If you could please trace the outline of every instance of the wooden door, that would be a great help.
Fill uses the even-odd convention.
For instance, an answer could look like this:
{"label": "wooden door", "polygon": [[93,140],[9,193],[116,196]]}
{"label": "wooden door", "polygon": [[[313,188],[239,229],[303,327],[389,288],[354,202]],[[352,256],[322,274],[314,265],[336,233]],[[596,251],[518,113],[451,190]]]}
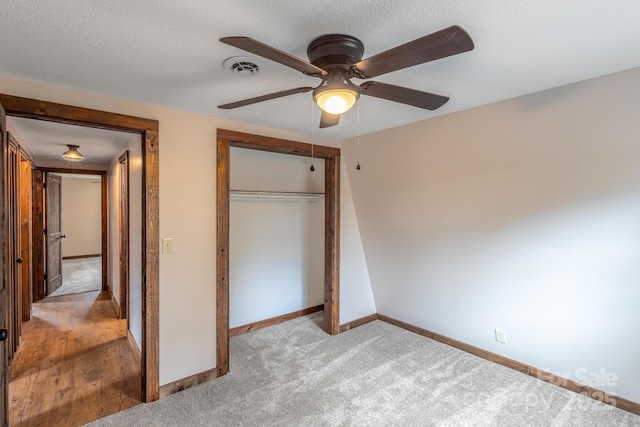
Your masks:
{"label": "wooden door", "polygon": [[46,222],[45,226],[47,239],[45,294],[49,295],[59,288],[62,284],[62,239],[64,236],[61,232],[62,225],[61,214],[61,176],[50,173],[46,173]]}
{"label": "wooden door", "polygon": [[8,356],[11,361],[18,347],[21,333],[22,316],[21,311],[22,304],[21,293],[21,266],[20,215],[20,153],[18,143],[11,135],[7,134],[8,151],[7,166],[7,177],[8,223],[8,244],[9,274],[7,290],[8,302],[8,318],[7,322],[9,334],[9,349]]}
{"label": "wooden door", "polygon": [[32,191],[33,196],[32,221],[32,270],[33,274],[32,291],[33,302],[38,302],[45,298],[45,276],[46,270],[45,266],[46,262],[45,235],[44,236],[45,221],[44,214],[45,210],[44,183],[44,172],[38,169],[34,169],[32,180],[33,184]]}
{"label": "wooden door", "polygon": [[8,148],[6,138],[6,130],[5,113],[4,108],[0,104],[0,202],[1,206],[0,217],[0,244],[1,252],[0,256],[2,267],[2,274],[0,278],[0,394],[0,425],[4,426],[8,426],[8,348],[6,340],[8,336],[7,326],[8,298],[7,294],[9,265],[7,236],[8,226],[8,208],[6,187],[7,179],[7,156]]}
{"label": "wooden door", "polygon": [[31,160],[26,156],[24,152],[21,152],[20,167],[20,225],[21,255],[22,261],[21,265],[22,299],[22,321],[26,321],[30,320],[31,308],[32,301],[33,275],[32,265],[33,261],[32,253],[32,185],[33,168]]}
{"label": "wooden door", "polygon": [[123,319],[129,319],[128,315],[129,287],[129,183],[128,150],[119,158],[120,170],[120,244],[119,249],[120,259],[120,286],[119,290],[120,298],[120,317]]}

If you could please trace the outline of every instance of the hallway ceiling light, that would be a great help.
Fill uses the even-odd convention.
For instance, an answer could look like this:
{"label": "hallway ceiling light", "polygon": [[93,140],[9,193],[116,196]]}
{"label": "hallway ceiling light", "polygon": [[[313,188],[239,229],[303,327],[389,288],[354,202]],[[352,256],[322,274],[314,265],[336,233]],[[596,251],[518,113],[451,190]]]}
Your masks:
{"label": "hallway ceiling light", "polygon": [[80,146],[74,145],[67,145],[68,149],[65,153],[62,154],[62,156],[65,160],[72,161],[80,161],[84,159],[84,157],[81,153],[77,151],[79,147]]}

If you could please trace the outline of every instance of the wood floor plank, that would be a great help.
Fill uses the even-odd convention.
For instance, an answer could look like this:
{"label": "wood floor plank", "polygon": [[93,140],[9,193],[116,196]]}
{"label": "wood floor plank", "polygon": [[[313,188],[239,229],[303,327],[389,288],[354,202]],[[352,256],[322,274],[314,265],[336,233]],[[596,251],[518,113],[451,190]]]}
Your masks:
{"label": "wood floor plank", "polygon": [[9,391],[10,402],[9,406],[10,426],[78,426],[128,408],[141,403],[141,367],[127,339],[126,321],[118,318],[107,292],[98,291],[46,299],[33,305],[33,314],[31,320],[23,324],[23,341],[11,365]]}

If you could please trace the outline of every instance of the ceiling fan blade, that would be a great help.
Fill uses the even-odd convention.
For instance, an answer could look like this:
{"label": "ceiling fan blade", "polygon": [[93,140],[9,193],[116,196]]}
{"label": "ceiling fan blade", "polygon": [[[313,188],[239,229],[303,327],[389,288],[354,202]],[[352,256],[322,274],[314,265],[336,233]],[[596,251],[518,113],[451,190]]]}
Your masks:
{"label": "ceiling fan blade", "polygon": [[226,104],[218,106],[218,108],[225,109],[232,109],[253,104],[282,97],[295,94],[301,93],[305,93],[313,90],[313,87],[301,87],[273,93]]}
{"label": "ceiling fan blade", "polygon": [[374,81],[368,81],[359,86],[362,90],[362,94],[413,106],[430,110],[434,110],[445,104],[450,99],[447,97],[403,87]]}
{"label": "ceiling fan blade", "polygon": [[327,75],[326,71],[301,59],[251,38],[242,36],[235,37],[225,37],[220,39],[221,42],[258,55],[294,69],[310,76],[322,77]]}
{"label": "ceiling fan blade", "polygon": [[474,48],[473,42],[467,33],[460,26],[452,26],[380,53],[357,63],[352,66],[351,75],[357,78],[370,78],[423,63],[469,51]]}
{"label": "ceiling fan blade", "polygon": [[340,118],[340,114],[333,114],[322,111],[322,113],[320,123],[320,128],[324,128],[334,126],[339,124]]}

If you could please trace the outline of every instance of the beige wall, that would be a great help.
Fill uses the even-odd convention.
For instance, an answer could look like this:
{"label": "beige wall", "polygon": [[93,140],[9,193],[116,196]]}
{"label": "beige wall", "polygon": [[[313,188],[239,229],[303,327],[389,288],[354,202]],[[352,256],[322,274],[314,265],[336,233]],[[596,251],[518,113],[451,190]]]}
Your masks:
{"label": "beige wall", "polygon": [[101,177],[79,177],[62,174],[62,233],[66,236],[62,244],[62,257],[102,254],[102,210]]}
{"label": "beige wall", "polygon": [[[640,334],[636,333],[640,320],[640,86],[640,69],[635,69],[477,108],[362,137],[360,147],[361,171],[355,172],[356,141],[347,141],[343,147],[378,312],[502,355],[583,382],[593,374],[594,386],[640,403]],[[495,342],[495,328],[507,331],[507,345]],[[597,382],[601,371],[617,376],[613,384]]]}
{"label": "beige wall", "polygon": [[[290,198],[238,198],[232,194],[230,198],[230,264],[229,287],[230,291],[229,324],[232,328],[322,304],[324,300],[324,199]],[[315,193],[324,193],[324,159],[315,159],[315,172],[310,171],[310,159],[299,156],[236,148],[230,148],[230,190]]]}
{"label": "beige wall", "polygon": [[142,244],[142,143],[140,135],[135,135],[129,140],[126,149],[116,155],[110,162],[107,175],[108,185],[108,200],[109,222],[108,226],[109,252],[108,266],[109,272],[108,278],[109,286],[117,302],[121,302],[120,287],[120,207],[121,199],[120,195],[121,187],[119,158],[125,151],[129,151],[129,252],[129,300],[128,305],[129,317],[129,328],[139,348],[142,348],[142,277],[143,273],[141,252]]}
{"label": "beige wall", "polygon": [[[304,141],[308,139],[309,135],[302,135],[181,111],[75,90],[19,80],[0,76],[0,92],[9,94],[159,120],[160,204],[160,237],[174,237],[174,254],[160,254],[160,383],[164,384],[216,367],[215,291],[215,247],[216,129],[221,128]],[[341,322],[354,320],[363,309],[357,300],[358,310],[351,310],[348,303],[341,303]],[[355,280],[341,280],[341,291],[348,293],[351,286],[368,288],[369,284],[361,275]],[[355,245],[356,258],[352,259],[352,253],[341,252],[342,265],[353,265],[363,261],[362,252]],[[349,240],[358,233],[357,229],[341,226],[341,238]],[[351,201],[342,199],[343,207],[349,210]],[[371,304],[366,311],[375,312],[375,307]],[[348,182],[344,179],[342,187],[343,192]],[[324,142],[338,146],[338,141]]]}

